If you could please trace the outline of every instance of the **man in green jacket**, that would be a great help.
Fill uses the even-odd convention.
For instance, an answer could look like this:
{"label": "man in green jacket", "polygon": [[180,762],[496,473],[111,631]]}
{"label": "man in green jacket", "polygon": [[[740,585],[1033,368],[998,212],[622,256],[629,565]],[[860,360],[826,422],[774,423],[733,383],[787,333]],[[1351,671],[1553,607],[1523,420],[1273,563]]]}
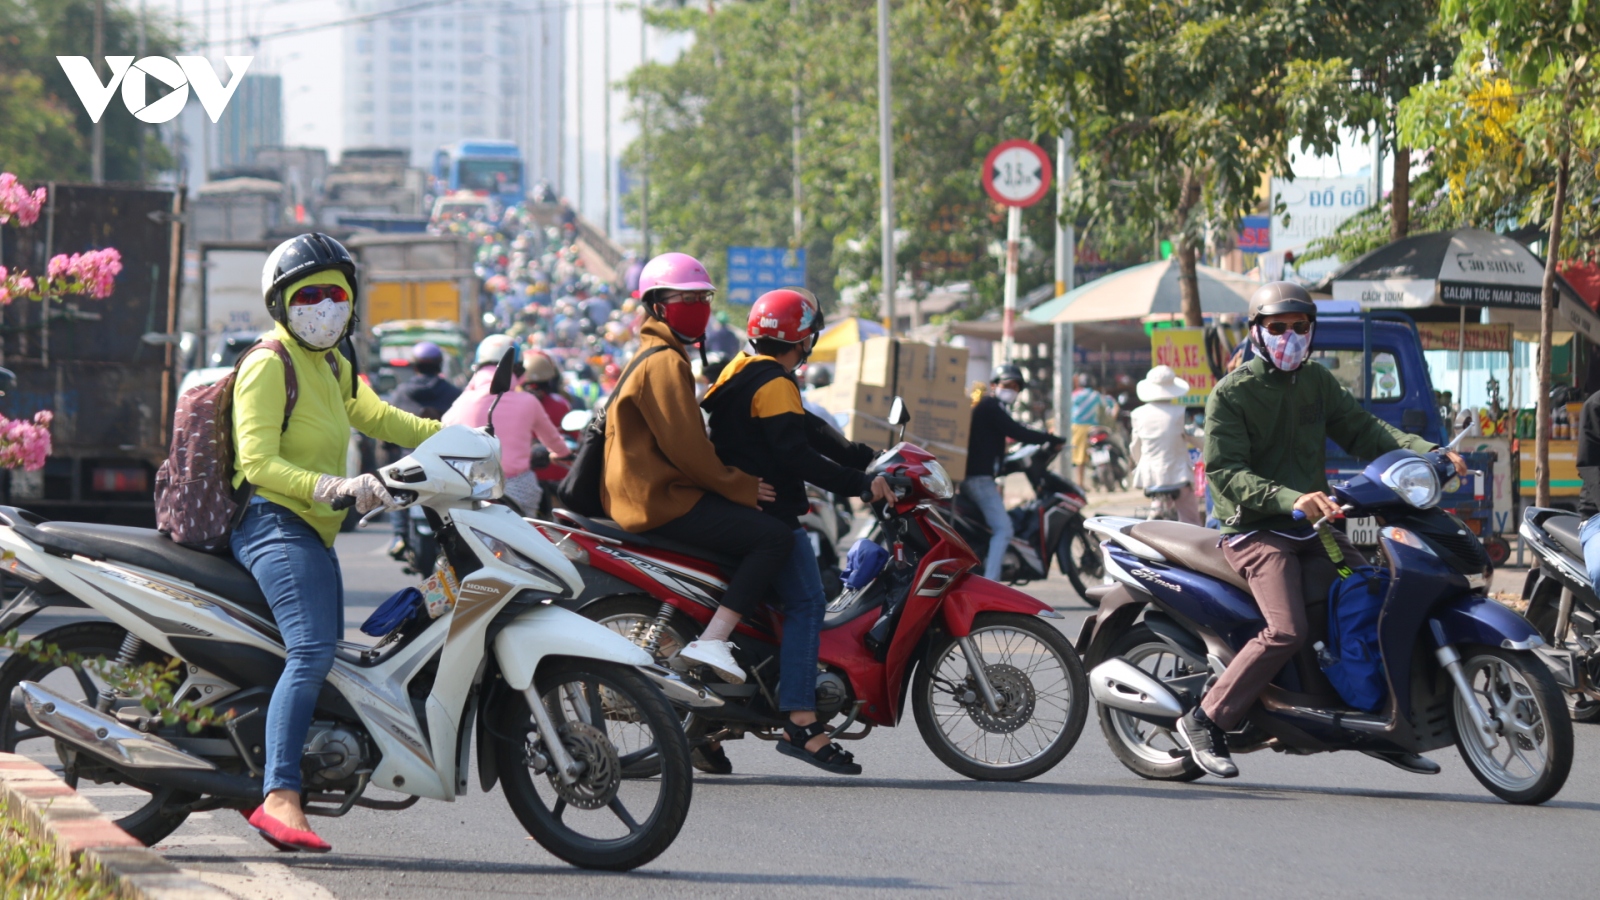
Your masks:
{"label": "man in green jacket", "polygon": [[[1437,449],[1433,443],[1397,430],[1369,412],[1322,365],[1306,365],[1314,333],[1316,306],[1304,289],[1287,281],[1265,284],[1250,298],[1250,338],[1255,356],[1225,377],[1211,393],[1206,412],[1205,464],[1216,517],[1221,521],[1224,557],[1247,581],[1267,625],[1240,650],[1195,708],[1178,722],[1196,764],[1214,776],[1228,778],[1239,774],[1227,749],[1226,732],[1237,727],[1264,688],[1304,644],[1307,625],[1301,578],[1302,565],[1328,561],[1326,552],[1309,523],[1327,516],[1340,519],[1343,511],[1328,494],[1325,453],[1328,438],[1357,458],[1371,459],[1401,447],[1423,453]],[[1414,754],[1370,754],[1412,772],[1438,772],[1438,764]],[[1364,564],[1360,555],[1338,532],[1336,537],[1350,565]],[[1465,474],[1465,461],[1449,452],[1458,473]]]}

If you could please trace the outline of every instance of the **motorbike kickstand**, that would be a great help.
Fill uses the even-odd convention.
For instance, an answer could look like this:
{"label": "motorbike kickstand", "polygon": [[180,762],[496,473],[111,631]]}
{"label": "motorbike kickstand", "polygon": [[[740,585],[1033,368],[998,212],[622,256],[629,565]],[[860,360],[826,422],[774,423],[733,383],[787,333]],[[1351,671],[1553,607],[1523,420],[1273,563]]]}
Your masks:
{"label": "motorbike kickstand", "polygon": [[554,722],[535,686],[531,684],[524,693],[543,742],[546,747],[563,783],[569,785],[575,783],[581,769],[561,740]]}
{"label": "motorbike kickstand", "polygon": [[999,715],[998,701],[981,663],[982,657],[969,636],[964,636],[957,639],[957,643],[960,648],[967,663],[969,673],[977,685],[987,711],[992,715]]}

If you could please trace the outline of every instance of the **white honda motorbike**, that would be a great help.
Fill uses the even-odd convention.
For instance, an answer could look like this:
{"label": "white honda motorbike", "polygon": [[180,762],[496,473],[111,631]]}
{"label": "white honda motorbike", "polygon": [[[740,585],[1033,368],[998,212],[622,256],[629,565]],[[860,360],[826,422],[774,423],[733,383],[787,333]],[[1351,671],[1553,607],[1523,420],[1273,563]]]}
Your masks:
{"label": "white honda motorbike", "polygon": [[[380,475],[398,500],[423,507],[460,585],[455,602],[434,619],[425,610],[376,646],[341,642],[303,751],[307,813],[339,817],[355,807],[399,811],[423,798],[450,801],[466,791],[474,740],[479,784],[487,792],[499,781],[517,818],[545,849],[576,866],[621,870],[643,865],[670,846],[687,815],[692,786],[687,741],[664,691],[681,700],[696,695],[633,643],[551,601],[574,596],[585,587],[570,561],[534,528],[496,500],[504,485],[491,415],[490,429],[447,427]],[[66,625],[38,637],[62,650],[134,664],[175,659],[183,666],[177,696],[233,715],[225,722],[191,734],[184,724],[169,725],[87,673],[13,654],[0,669],[0,688],[12,701],[0,716],[0,744],[7,751],[56,755],[72,783],[119,784],[148,794],[148,801],[117,823],[148,845],[168,836],[191,812],[220,808],[249,809],[261,802],[267,707],[286,655],[269,606],[252,576],[230,558],[186,549],[152,530],[43,520],[21,509],[0,506],[0,569],[28,586],[0,611],[0,633],[48,606],[87,606],[108,620]],[[511,368],[503,363],[494,384],[503,394]],[[375,798],[374,787],[404,797]]]}

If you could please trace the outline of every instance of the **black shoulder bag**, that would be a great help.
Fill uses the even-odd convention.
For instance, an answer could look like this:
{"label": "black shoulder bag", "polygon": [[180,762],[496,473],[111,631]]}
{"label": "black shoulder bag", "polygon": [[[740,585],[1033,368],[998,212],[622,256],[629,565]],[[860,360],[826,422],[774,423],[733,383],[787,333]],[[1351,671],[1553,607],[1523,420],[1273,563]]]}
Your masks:
{"label": "black shoulder bag", "polygon": [[583,432],[567,474],[556,487],[556,492],[566,508],[581,515],[592,517],[604,515],[604,510],[601,498],[601,488],[604,472],[604,455],[606,422],[610,406],[614,403],[628,377],[640,363],[654,353],[669,348],[657,345],[635,356],[618,380],[605,404],[595,411]]}

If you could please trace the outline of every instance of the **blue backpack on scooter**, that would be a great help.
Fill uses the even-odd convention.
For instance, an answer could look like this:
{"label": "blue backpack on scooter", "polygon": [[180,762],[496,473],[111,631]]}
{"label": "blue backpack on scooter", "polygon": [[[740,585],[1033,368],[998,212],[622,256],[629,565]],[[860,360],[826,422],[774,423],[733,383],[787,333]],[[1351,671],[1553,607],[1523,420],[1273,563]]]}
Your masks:
{"label": "blue backpack on scooter", "polygon": [[1338,693],[1351,707],[1369,712],[1376,711],[1382,704],[1385,691],[1384,671],[1378,637],[1378,620],[1388,592],[1390,578],[1388,570],[1371,566],[1349,567],[1331,534],[1323,530],[1322,541],[1336,567],[1339,577],[1330,587],[1328,598],[1328,636],[1325,648],[1318,654],[1321,668]]}

